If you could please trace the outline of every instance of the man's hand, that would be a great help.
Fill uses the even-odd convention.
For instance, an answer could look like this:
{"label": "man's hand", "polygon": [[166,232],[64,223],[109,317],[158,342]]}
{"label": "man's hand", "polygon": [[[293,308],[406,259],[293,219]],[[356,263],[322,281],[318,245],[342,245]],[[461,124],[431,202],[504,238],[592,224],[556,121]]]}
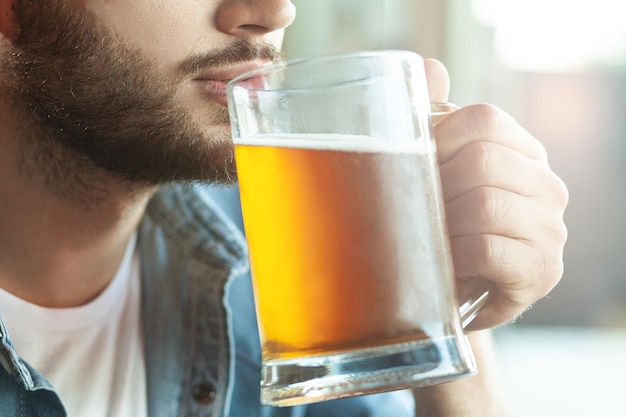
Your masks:
{"label": "man's hand", "polygon": [[[547,294],[559,281],[563,272],[562,255],[567,233],[562,217],[568,200],[568,192],[562,181],[549,167],[545,149],[542,144],[518,124],[511,116],[491,105],[479,104],[463,108],[446,116],[435,125],[434,132],[437,145],[446,213],[456,276],[460,294],[469,281],[480,278],[493,282],[497,288],[488,303],[468,328],[473,330],[493,327],[515,319],[533,303]],[[445,67],[437,60],[425,60],[431,102],[444,102],[448,100],[449,80]]]}

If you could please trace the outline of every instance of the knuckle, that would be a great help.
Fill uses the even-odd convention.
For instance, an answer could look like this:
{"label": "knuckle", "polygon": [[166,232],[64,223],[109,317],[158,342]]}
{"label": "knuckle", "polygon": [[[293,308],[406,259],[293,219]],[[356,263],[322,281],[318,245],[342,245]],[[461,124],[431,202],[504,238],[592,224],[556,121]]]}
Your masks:
{"label": "knuckle", "polygon": [[565,221],[561,221],[560,224],[560,237],[561,247],[563,247],[567,241],[569,237],[569,232],[568,228],[564,222]]}
{"label": "knuckle", "polygon": [[564,181],[554,173],[554,184],[552,192],[561,206],[564,208],[568,205],[569,201],[569,191]]}
{"label": "knuckle", "polygon": [[536,155],[536,159],[540,160],[541,161],[548,161],[548,152],[544,144],[542,143],[538,140],[537,139],[535,143],[536,145],[535,149]]}
{"label": "knuckle", "polygon": [[546,215],[543,220],[536,222],[537,228],[536,235],[553,249],[557,253],[562,253],[563,248],[568,237],[568,229],[562,216],[558,213],[552,213]]}
{"label": "knuckle", "polygon": [[544,219],[541,221],[535,221],[538,228],[537,235],[550,244],[553,249],[558,250],[562,253],[563,248],[569,236],[569,231],[564,219],[564,205],[560,205],[557,210],[552,206],[544,209],[543,215],[538,215],[538,218]]}
{"label": "knuckle", "polygon": [[561,257],[557,257],[553,258],[548,258],[543,260],[541,274],[539,275],[540,285],[538,284],[539,298],[544,297],[552,291],[560,281],[564,273],[564,263]]}
{"label": "knuckle", "polygon": [[555,239],[558,244],[556,247],[560,249],[559,253],[561,254],[564,246],[568,238],[568,229],[565,223],[562,218],[558,218],[553,224],[553,232]]}
{"label": "knuckle", "polygon": [[475,130],[482,132],[493,132],[501,123],[506,114],[504,111],[490,104],[482,103],[470,106],[467,108],[472,120],[476,123]]}
{"label": "knuckle", "polygon": [[480,141],[476,141],[467,145],[465,151],[467,154],[467,163],[475,170],[475,174],[480,175],[484,178],[487,178],[492,172],[494,168],[493,165],[491,148],[487,142]]}
{"label": "knuckle", "polygon": [[531,147],[528,151],[530,156],[534,159],[542,163],[547,166],[549,158],[548,157],[548,151],[544,144],[538,139],[532,136],[532,142],[528,142]]}
{"label": "knuckle", "polygon": [[492,264],[494,261],[496,250],[493,241],[489,235],[483,234],[477,236],[476,246],[477,248],[477,257],[484,269],[488,265]]}
{"label": "knuckle", "polygon": [[541,184],[544,194],[551,197],[550,201],[553,201],[557,203],[559,208],[565,209],[569,202],[569,191],[567,186],[561,177],[560,177],[546,164],[540,172]]}
{"label": "knuckle", "polygon": [[532,259],[528,264],[528,269],[519,272],[527,278],[528,284],[532,290],[533,298],[536,301],[548,295],[556,286],[562,278],[564,271],[564,263],[562,253],[562,246],[544,243],[543,245],[534,246],[534,255]]}
{"label": "knuckle", "polygon": [[495,189],[488,187],[481,187],[476,190],[478,201],[480,209],[480,214],[483,222],[488,223],[492,221],[498,216],[500,205],[498,194]]}

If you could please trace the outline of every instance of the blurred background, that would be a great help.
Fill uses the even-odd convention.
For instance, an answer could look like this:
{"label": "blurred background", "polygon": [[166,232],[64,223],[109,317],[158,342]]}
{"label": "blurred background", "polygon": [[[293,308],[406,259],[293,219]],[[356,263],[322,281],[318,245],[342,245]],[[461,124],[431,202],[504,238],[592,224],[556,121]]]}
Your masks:
{"label": "blurred background", "polygon": [[[287,32],[285,45],[288,58],[365,49],[406,49],[440,60],[449,68],[452,84],[451,101],[461,105],[488,101],[506,110],[543,142],[548,151],[552,168],[564,179],[570,191],[570,204],[565,217],[570,235],[565,252],[565,275],[558,287],[545,299],[541,300],[516,323],[496,330],[503,381],[515,417],[580,416],[623,417],[626,413],[626,397],[622,393],[622,375],[626,375],[626,211],[626,47],[626,3],[622,0],[396,0],[293,0],[299,10],[296,22]],[[231,202],[234,211],[238,202]]]}

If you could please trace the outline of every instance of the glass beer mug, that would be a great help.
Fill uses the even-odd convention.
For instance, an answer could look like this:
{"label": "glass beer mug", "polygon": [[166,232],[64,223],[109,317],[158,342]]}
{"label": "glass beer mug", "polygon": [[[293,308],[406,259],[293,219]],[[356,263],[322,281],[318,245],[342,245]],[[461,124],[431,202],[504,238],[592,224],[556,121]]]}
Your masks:
{"label": "glass beer mug", "polygon": [[245,230],[249,245],[249,253],[262,350],[261,402],[273,405],[292,405],[446,382],[475,372],[474,358],[463,332],[462,321],[470,321],[487,298],[488,292],[480,289],[459,308],[445,220],[432,124],[433,111],[428,98],[423,61],[417,54],[401,51],[379,51],[333,55],[277,63],[248,72],[228,83],[227,91]]}

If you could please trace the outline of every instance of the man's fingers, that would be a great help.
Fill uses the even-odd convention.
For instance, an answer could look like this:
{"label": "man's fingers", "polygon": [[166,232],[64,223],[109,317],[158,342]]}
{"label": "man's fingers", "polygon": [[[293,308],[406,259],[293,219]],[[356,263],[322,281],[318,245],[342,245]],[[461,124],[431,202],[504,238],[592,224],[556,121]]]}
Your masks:
{"label": "man's fingers", "polygon": [[449,201],[477,187],[489,187],[500,188],[523,196],[539,196],[560,202],[566,201],[567,197],[566,188],[563,183],[544,163],[537,161],[498,143],[482,141],[476,141],[466,145],[453,157],[439,166],[443,185],[444,200]]}
{"label": "man's fingers", "polygon": [[521,241],[497,235],[479,234],[452,238],[451,243],[453,259],[460,289],[470,280],[480,277],[495,283],[498,289],[478,316],[470,325],[469,329],[481,329],[495,326],[512,320],[524,312],[526,308],[550,292],[558,282],[563,272],[563,266],[561,259],[545,259],[544,251]]}
{"label": "man's fingers", "polygon": [[556,243],[564,242],[567,234],[565,226],[560,217],[561,212],[553,210],[556,205],[548,205],[538,204],[539,199],[526,197],[497,188],[487,187],[473,189],[457,198],[446,203],[446,211],[449,233],[450,237],[486,234],[495,234],[533,243],[538,243],[546,240]]}
{"label": "man's fingers", "polygon": [[440,163],[448,160],[453,157],[469,143],[477,141],[493,142],[506,146],[531,158],[547,164],[546,150],[540,142],[524,129],[509,115],[496,107],[486,104],[480,104],[465,107],[451,114],[435,127],[435,135]]}
{"label": "man's fingers", "polygon": [[[481,329],[505,323],[515,318],[534,302],[544,296],[557,284],[563,273],[562,253],[567,231],[561,217],[568,197],[566,188],[560,179],[550,170],[544,146],[505,112],[489,104],[476,104],[450,113],[434,124],[434,135],[437,146],[450,240],[455,271],[459,286],[459,294],[463,294],[469,280],[486,279],[497,286],[484,309],[470,325],[469,329]],[[448,72],[438,60],[424,60],[431,103],[447,103],[450,86]]]}

